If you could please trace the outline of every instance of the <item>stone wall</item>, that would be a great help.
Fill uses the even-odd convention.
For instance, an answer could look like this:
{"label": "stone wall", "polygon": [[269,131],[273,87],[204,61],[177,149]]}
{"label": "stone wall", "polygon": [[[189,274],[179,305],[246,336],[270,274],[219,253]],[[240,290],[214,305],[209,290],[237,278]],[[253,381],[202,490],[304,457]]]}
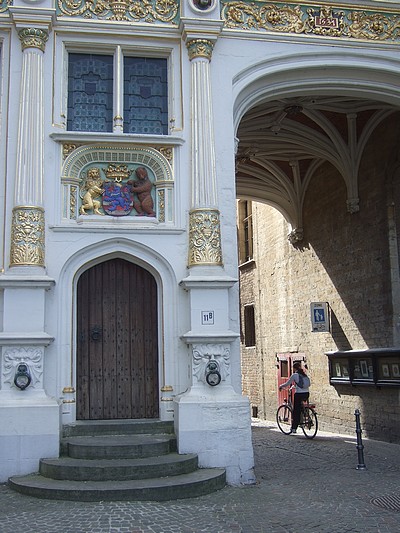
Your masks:
{"label": "stone wall", "polygon": [[[396,179],[396,152],[398,145],[394,141],[399,138],[398,120],[394,118],[378,128],[366,146],[359,174],[360,209],[358,213],[349,213],[346,206],[347,194],[344,180],[333,166],[326,164],[321,167],[310,183],[304,203],[304,240],[293,247],[286,238],[290,228],[281,214],[271,207],[258,203],[253,205],[254,243],[254,268],[241,268],[241,304],[249,303],[252,298],[256,309],[257,346],[251,350],[242,346],[243,387],[253,406],[257,404],[259,417],[274,420],[277,403],[277,377],[276,354],[284,352],[302,352],[306,354],[312,385],[312,400],[316,402],[322,428],[341,432],[355,433],[354,409],[360,409],[363,430],[367,436],[400,441],[400,397],[398,388],[354,387],[344,385],[333,387],[329,382],[327,351],[385,347],[394,346],[392,304],[396,306],[391,270],[388,225],[388,207],[394,210],[400,201]],[[328,302],[331,310],[331,333],[311,333],[310,302]]]}

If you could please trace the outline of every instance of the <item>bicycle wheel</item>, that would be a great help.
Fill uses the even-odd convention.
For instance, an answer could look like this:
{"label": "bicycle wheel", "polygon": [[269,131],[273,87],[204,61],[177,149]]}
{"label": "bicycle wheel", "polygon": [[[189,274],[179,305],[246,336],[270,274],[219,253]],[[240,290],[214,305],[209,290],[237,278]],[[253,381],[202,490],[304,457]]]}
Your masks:
{"label": "bicycle wheel", "polygon": [[283,433],[287,435],[291,433],[292,419],[292,409],[288,405],[284,404],[278,407],[278,409],[276,414],[276,418],[277,424],[279,428]]}
{"label": "bicycle wheel", "polygon": [[303,411],[303,420],[301,426],[304,434],[306,438],[310,439],[314,438],[317,432],[318,428],[318,422],[316,413],[313,408],[309,407],[305,407]]}

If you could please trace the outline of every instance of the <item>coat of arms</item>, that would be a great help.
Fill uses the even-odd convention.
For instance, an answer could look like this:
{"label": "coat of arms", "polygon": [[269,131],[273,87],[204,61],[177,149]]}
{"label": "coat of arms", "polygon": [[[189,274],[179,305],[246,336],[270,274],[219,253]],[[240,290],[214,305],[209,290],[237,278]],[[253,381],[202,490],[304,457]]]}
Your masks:
{"label": "coat of arms", "polygon": [[108,180],[103,183],[104,192],[103,193],[102,206],[106,214],[113,216],[124,216],[129,215],[133,207],[133,194],[129,185],[121,182],[128,178],[132,171],[125,165],[120,165],[110,164],[104,172]]}
{"label": "coat of arms", "polygon": [[129,186],[125,184],[121,184],[113,182],[105,182],[103,185],[104,189],[102,206],[104,210],[108,215],[117,216],[124,216],[129,215],[133,207],[133,194],[131,191]]}

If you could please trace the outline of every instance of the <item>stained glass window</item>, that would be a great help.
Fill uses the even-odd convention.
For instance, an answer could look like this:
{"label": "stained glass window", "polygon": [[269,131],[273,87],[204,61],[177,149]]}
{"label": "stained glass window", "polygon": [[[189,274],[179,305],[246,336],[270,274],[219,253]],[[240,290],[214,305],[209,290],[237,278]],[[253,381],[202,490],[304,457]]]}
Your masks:
{"label": "stained glass window", "polygon": [[124,66],[124,77],[120,80],[113,80],[113,56],[107,55],[81,54],[72,53],[69,56],[68,90],[68,107],[67,130],[72,131],[101,132],[113,132],[113,116],[117,114],[113,110],[113,87],[123,83],[124,94],[123,98],[124,122],[124,133],[168,135],[168,101],[167,60],[163,58],[144,58],[125,56],[123,60]]}
{"label": "stained glass window", "polygon": [[167,83],[167,60],[162,58],[148,58],[124,57],[124,133],[149,134],[168,134],[168,106]]}
{"label": "stained glass window", "polygon": [[113,106],[113,57],[104,55],[80,54],[70,53],[69,58],[68,95],[68,112],[67,129],[71,131],[102,132],[112,132]]}

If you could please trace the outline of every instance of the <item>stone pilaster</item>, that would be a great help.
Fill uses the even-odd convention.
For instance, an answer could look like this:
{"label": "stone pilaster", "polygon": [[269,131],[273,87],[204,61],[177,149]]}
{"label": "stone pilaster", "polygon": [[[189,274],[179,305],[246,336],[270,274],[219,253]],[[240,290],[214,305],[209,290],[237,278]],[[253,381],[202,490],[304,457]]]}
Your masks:
{"label": "stone pilaster", "polygon": [[24,266],[45,267],[45,227],[43,203],[44,153],[44,86],[43,55],[48,37],[48,31],[42,28],[30,27],[18,29],[18,35],[21,42],[23,56],[20,91],[19,124],[17,147],[17,156],[11,238],[10,261],[10,267]]}
{"label": "stone pilaster", "polygon": [[234,288],[238,281],[226,275],[223,268],[220,215],[218,199],[212,101],[212,71],[210,65],[213,49],[221,28],[221,21],[208,18],[217,13],[216,9],[218,1],[200,2],[189,0],[185,4],[185,13],[191,17],[182,20],[182,33],[187,46],[190,63],[191,79],[190,110],[191,114],[191,178],[192,192],[189,216],[189,246],[188,259],[189,275],[179,283],[189,294],[190,330],[182,335],[191,356],[191,382],[187,392],[175,397],[175,429],[180,453],[197,453],[201,467],[225,467],[229,484],[254,483],[253,458],[249,401],[241,393],[237,385],[240,380],[240,357],[238,332],[231,330],[233,313],[231,309],[236,306]]}
{"label": "stone pilaster", "polygon": [[[10,12],[22,49],[12,45],[10,62],[21,66],[20,94],[11,96],[13,107],[19,105],[17,138],[12,140],[16,148],[15,176],[10,176],[9,182],[14,186],[14,195],[11,225],[10,270],[0,275],[0,288],[3,306],[2,328],[0,332],[0,419],[4,421],[0,430],[0,439],[3,444],[0,450],[0,471],[3,478],[12,474],[23,474],[36,471],[41,456],[56,457],[59,452],[59,407],[57,399],[46,390],[46,376],[48,372],[48,349],[54,338],[46,332],[46,293],[54,287],[54,281],[45,275],[45,213],[43,201],[44,175],[44,77],[43,56],[54,10],[42,8],[28,9],[24,6],[12,5]],[[25,376],[25,385],[16,379],[22,371]]]}
{"label": "stone pilaster", "polygon": [[220,230],[220,215],[218,207],[216,180],[215,157],[213,118],[210,76],[210,63],[214,43],[211,39],[196,38],[187,40],[186,44],[191,64],[191,101],[192,137],[192,204],[189,216],[189,254],[188,263],[189,267],[200,265],[222,265],[222,256]]}

